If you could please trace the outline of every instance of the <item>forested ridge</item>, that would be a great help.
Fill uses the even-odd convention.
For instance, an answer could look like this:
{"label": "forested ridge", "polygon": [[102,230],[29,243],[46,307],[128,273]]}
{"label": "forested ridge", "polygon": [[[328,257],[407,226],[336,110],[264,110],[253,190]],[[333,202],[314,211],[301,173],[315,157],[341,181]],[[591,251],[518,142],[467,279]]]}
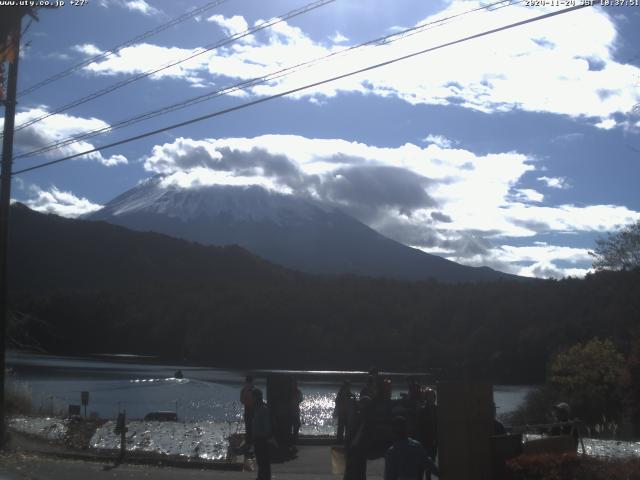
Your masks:
{"label": "forested ridge", "polygon": [[374,363],[384,369],[423,370],[440,367],[443,376],[475,376],[503,382],[542,382],[551,356],[565,347],[597,336],[611,338],[625,352],[640,325],[640,271],[601,272],[579,280],[443,284],[434,281],[406,282],[350,276],[315,276],[289,271],[262,260],[237,247],[207,247],[151,233],[139,233],[103,223],[72,220],[33,212],[18,204],[11,211],[11,307],[15,317],[11,335],[23,343],[25,337],[53,353],[80,354],[102,352],[122,352],[158,355],[170,359],[204,362],[210,365],[261,368],[363,369]]}

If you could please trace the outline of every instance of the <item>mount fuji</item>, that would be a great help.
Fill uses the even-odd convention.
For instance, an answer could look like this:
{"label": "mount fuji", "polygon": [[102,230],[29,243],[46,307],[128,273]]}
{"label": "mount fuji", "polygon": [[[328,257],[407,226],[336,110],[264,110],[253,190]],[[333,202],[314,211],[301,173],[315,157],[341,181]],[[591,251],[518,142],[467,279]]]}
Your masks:
{"label": "mount fuji", "polygon": [[341,274],[346,273],[403,280],[420,280],[433,279],[446,282],[473,282],[520,278],[484,267],[468,267],[409,247],[383,236],[354,218],[332,207],[328,207],[306,199],[274,192],[258,186],[206,186],[188,189],[163,185],[162,177],[154,177],[113,199],[101,209],[86,216],[88,220],[104,221],[139,231],[152,231],[208,245],[225,245],[236,244],[270,261],[292,269],[319,274]]}

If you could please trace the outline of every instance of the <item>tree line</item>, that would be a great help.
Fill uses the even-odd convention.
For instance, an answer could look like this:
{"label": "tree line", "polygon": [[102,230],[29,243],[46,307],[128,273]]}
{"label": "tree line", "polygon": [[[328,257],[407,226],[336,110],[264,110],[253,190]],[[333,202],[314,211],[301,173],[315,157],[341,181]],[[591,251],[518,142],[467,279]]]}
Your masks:
{"label": "tree line", "polygon": [[640,318],[640,270],[604,271],[579,279],[450,284],[432,281],[408,282],[352,276],[315,276],[289,271],[266,262],[237,247],[207,247],[155,234],[134,232],[108,224],[63,219],[18,207],[12,211],[11,308],[16,322],[9,335],[20,345],[35,344],[52,353],[81,354],[104,352],[138,353],[228,367],[319,369],[365,369],[374,364],[383,368],[419,371],[435,368],[442,377],[470,377],[517,383],[543,382],[552,356],[571,345],[595,337],[610,338],[622,352],[628,352]]}

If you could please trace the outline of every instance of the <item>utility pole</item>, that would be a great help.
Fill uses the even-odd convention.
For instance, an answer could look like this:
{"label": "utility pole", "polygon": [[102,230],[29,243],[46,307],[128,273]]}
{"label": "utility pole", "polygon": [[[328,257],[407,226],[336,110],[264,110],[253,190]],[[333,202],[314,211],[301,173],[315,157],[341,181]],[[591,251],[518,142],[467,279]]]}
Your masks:
{"label": "utility pole", "polygon": [[[3,14],[10,13],[6,18],[6,38],[0,38],[0,45],[4,50],[1,59],[7,58],[9,64],[6,95],[5,100],[4,131],[0,180],[0,336],[0,448],[4,448],[5,444],[6,413],[5,408],[5,359],[8,313],[8,288],[7,284],[8,270],[7,266],[8,256],[8,236],[12,167],[13,142],[15,118],[17,85],[21,22],[22,17],[26,12],[21,9],[9,10],[5,8]],[[12,55],[7,55],[10,50]]]}

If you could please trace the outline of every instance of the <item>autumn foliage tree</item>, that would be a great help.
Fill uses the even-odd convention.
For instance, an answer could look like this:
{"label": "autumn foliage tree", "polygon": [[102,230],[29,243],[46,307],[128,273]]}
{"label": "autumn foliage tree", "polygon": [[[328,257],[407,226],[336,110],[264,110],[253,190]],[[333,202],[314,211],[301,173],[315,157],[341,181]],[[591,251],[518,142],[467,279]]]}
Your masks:
{"label": "autumn foliage tree", "polygon": [[624,368],[624,360],[622,355],[611,340],[595,338],[585,343],[577,344],[556,355],[551,362],[550,380],[553,387],[559,392],[560,396],[571,405],[574,415],[582,419],[588,424],[593,425],[619,419],[621,411],[622,396],[621,385]]}

